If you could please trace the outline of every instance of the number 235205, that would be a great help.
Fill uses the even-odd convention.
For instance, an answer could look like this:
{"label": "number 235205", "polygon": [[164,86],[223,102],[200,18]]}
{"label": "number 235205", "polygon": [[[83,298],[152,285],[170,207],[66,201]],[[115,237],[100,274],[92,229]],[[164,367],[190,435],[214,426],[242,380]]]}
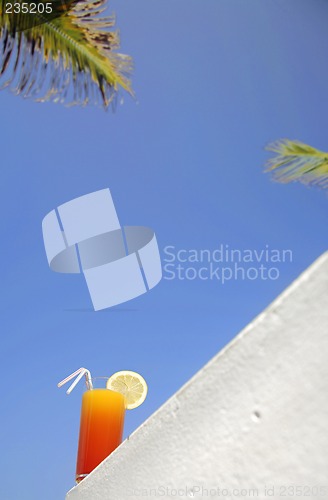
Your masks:
{"label": "number 235205", "polygon": [[44,2],[33,3],[29,3],[25,2],[21,3],[15,2],[17,3],[11,3],[9,2],[5,4],[5,13],[8,14],[49,14],[53,12],[52,6],[52,2],[42,3]]}

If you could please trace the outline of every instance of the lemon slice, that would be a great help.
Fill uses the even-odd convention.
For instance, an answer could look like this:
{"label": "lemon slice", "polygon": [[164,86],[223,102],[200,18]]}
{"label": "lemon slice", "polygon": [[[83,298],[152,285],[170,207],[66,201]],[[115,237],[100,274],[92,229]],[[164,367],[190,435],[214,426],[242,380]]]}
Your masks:
{"label": "lemon slice", "polygon": [[126,409],[132,409],[136,408],[141,405],[144,401],[147,395],[148,388],[146,382],[143,377],[139,374],[135,372],[131,371],[120,371],[113,374],[108,380],[106,385],[107,389],[109,389],[120,393],[124,395],[126,400]]}

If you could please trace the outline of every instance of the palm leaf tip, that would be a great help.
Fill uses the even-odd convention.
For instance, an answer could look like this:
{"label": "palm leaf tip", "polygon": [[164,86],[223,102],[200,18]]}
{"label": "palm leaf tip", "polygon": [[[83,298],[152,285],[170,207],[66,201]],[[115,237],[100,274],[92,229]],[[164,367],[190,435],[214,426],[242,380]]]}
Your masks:
{"label": "palm leaf tip", "polygon": [[72,8],[58,17],[41,22],[35,22],[30,26],[24,25],[24,29],[17,29],[17,24],[14,28],[6,16],[0,17],[0,88],[9,87],[17,94],[27,97],[32,97],[38,101],[46,101],[63,102],[69,104],[101,104],[106,108],[111,104],[115,104],[119,91],[123,89],[132,95],[131,85],[129,77],[132,71],[132,62],[130,57],[117,52],[119,45],[119,38],[117,32],[113,31],[114,21],[112,16],[102,17],[106,6],[106,0],[72,0]]}
{"label": "palm leaf tip", "polygon": [[297,140],[282,139],[266,145],[266,149],[275,155],[267,161],[265,167],[265,172],[271,172],[273,180],[282,183],[288,183],[297,181],[310,186],[316,186],[322,188],[328,188],[328,153],[319,150]]}

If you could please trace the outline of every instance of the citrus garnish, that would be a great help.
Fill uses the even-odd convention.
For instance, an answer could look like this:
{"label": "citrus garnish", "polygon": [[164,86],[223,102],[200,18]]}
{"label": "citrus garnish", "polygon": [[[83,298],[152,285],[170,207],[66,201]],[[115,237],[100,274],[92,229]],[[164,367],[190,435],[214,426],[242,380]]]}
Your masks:
{"label": "citrus garnish", "polygon": [[131,371],[120,371],[113,374],[108,380],[106,385],[107,389],[109,389],[120,393],[125,396],[126,404],[126,409],[132,409],[136,408],[141,405],[144,401],[147,395],[148,388],[146,382],[143,377],[139,374],[135,372]]}

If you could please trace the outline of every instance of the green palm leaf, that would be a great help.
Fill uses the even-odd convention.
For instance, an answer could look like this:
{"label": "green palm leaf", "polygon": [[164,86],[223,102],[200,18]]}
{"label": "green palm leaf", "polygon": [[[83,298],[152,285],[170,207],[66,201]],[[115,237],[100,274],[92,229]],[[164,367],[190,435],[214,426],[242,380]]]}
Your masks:
{"label": "green palm leaf", "polygon": [[266,172],[273,172],[273,180],[283,183],[287,183],[297,181],[307,185],[314,185],[323,188],[328,187],[328,154],[299,141],[292,141],[287,139],[283,139],[268,145],[265,149],[276,154],[273,158],[269,159],[266,164]]}
{"label": "green palm leaf", "polygon": [[119,42],[117,33],[109,30],[115,25],[112,17],[100,17],[105,8],[106,0],[83,0],[78,3],[72,3],[71,8],[59,16],[35,21],[36,17],[31,16],[13,20],[2,11],[0,17],[0,79],[2,88],[11,88],[15,93],[41,101],[49,100],[71,104],[101,103],[106,107],[112,102],[120,87],[131,93],[128,77],[131,70],[131,59],[127,56],[114,52],[118,47]]}

